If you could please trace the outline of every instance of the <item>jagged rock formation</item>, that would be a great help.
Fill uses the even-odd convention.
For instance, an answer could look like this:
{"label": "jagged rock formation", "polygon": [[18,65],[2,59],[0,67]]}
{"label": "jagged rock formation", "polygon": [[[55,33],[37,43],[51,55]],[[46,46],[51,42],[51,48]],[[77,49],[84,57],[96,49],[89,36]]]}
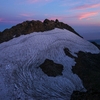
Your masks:
{"label": "jagged rock formation", "polygon": [[76,65],[72,68],[74,69],[72,69],[74,73],[75,73],[83,80],[83,84],[87,90],[87,92],[84,92],[82,93],[78,91],[74,91],[72,97],[72,99],[70,100],[100,100],[100,53],[98,54],[85,53],[81,51],[77,53],[78,57],[74,60],[76,60]]}
{"label": "jagged rock formation", "polygon": [[72,27],[68,25],[63,23],[64,22],[59,22],[56,18],[55,22],[54,20],[50,20],[46,19],[42,22],[38,20],[37,21],[31,20],[33,21],[26,21],[17,25],[12,27],[13,28],[7,29],[6,29],[2,32],[0,34],[0,43],[4,42],[5,41],[9,41],[9,40],[14,38],[15,37],[19,37],[17,36],[29,34],[33,32],[42,32],[51,30],[55,28],[66,29],[76,34],[81,37]]}

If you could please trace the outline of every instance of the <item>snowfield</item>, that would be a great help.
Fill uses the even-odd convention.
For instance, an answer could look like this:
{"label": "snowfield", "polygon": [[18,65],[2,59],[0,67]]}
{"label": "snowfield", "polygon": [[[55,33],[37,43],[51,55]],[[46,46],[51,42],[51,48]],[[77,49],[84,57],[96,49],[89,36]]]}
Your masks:
{"label": "snowfield", "polygon": [[[100,53],[99,49],[95,46],[89,42],[81,38],[75,34],[67,30],[57,29],[58,28],[55,29],[50,31],[42,32],[35,32],[28,35],[23,35],[19,37],[13,39],[7,42],[1,43],[0,46],[0,100],[70,100],[71,93],[75,90],[82,91],[86,91],[80,79],[77,75],[72,73],[72,66],[74,66],[76,62],[75,63],[75,59],[70,57],[65,54],[64,49],[64,48],[68,48],[70,51],[72,55],[77,57],[76,53],[79,51],[95,53]],[[45,59],[49,59],[54,61],[56,63],[61,64],[64,66],[63,75],[54,77],[47,76],[42,70],[42,69],[37,66],[41,65],[45,60]]]}

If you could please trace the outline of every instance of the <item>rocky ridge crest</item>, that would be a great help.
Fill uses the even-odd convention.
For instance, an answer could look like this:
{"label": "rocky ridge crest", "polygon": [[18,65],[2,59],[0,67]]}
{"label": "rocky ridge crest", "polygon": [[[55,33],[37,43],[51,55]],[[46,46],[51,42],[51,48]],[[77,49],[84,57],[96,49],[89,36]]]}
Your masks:
{"label": "rocky ridge crest", "polygon": [[21,35],[24,35],[29,34],[33,32],[42,32],[51,30],[55,28],[66,29],[76,34],[81,37],[72,27],[68,25],[63,23],[64,22],[60,22],[56,19],[55,21],[53,20],[46,19],[42,22],[38,20],[36,22],[35,20],[29,21],[24,21],[23,23],[17,24],[17,25],[10,28],[11,29],[6,29],[2,32],[0,32],[0,43],[11,40],[12,39],[15,37],[17,37]]}

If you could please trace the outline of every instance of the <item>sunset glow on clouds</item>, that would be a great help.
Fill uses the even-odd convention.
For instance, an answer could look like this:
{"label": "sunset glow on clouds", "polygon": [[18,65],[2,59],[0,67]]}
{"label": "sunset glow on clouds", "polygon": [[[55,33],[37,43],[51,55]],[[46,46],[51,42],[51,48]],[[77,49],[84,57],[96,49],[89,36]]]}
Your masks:
{"label": "sunset glow on clouds", "polygon": [[91,25],[95,25],[96,26],[100,25],[100,0],[86,0],[82,1],[78,0],[77,1],[73,0],[9,0],[9,2],[5,0],[0,0],[0,31],[1,31],[8,27],[2,27],[2,25],[5,26],[9,25],[10,28],[12,22],[12,26],[27,20],[40,20],[42,21],[47,18],[51,20],[53,20],[58,19],[58,20],[68,24],[72,26],[74,25],[75,26],[87,25],[87,24],[91,26]]}
{"label": "sunset glow on clouds", "polygon": [[100,7],[100,3],[98,4],[94,4],[88,5],[90,4],[86,5],[88,4],[84,5],[78,6],[73,9],[76,9],[81,10],[82,9],[95,8]]}
{"label": "sunset glow on clouds", "polygon": [[88,12],[90,13],[86,13],[79,15],[79,19],[81,20],[86,18],[87,19],[92,17],[98,15],[98,12]]}
{"label": "sunset glow on clouds", "polygon": [[[92,1],[92,3],[90,0],[86,0],[86,4],[84,0],[83,4],[81,0],[81,3],[80,0],[76,0],[78,1],[76,2],[73,0],[68,1],[64,0],[65,1],[57,0],[20,0],[22,1],[18,0],[14,0],[16,1],[11,0],[12,2],[4,2],[6,0],[1,0],[0,2],[2,10],[1,13],[2,17],[6,19],[7,18],[7,19],[11,16],[11,13],[13,18],[20,15],[20,18],[24,20],[21,20],[24,21],[25,16],[27,21],[27,18],[33,19],[44,20],[45,18],[54,19],[58,18],[61,21],[65,21],[65,18],[69,18],[70,21],[70,16],[73,16],[74,20],[75,19],[75,18],[80,20],[80,19],[84,19],[96,16],[100,16],[100,14],[98,14],[97,9],[96,10],[92,8],[97,8],[99,9],[100,7],[100,3],[98,3],[98,0],[95,0],[95,2]],[[23,2],[22,4],[20,3],[16,3],[19,2]],[[5,13],[8,13],[8,18],[7,17],[7,14]],[[47,15],[46,14],[51,16],[44,16]],[[6,5],[2,5],[2,3],[4,4]],[[94,11],[90,11],[90,9],[92,10]],[[74,18],[74,16],[78,16],[76,17]],[[79,10],[83,9],[82,10],[82,11]],[[11,4],[11,3],[12,3],[12,7]],[[29,4],[26,3],[31,3]],[[63,6],[60,5],[65,5]],[[10,8],[8,9],[5,8]],[[19,20],[21,19],[16,19]],[[47,1],[47,5],[46,3]],[[10,16],[9,14],[10,12]],[[34,17],[33,15],[34,13]]]}

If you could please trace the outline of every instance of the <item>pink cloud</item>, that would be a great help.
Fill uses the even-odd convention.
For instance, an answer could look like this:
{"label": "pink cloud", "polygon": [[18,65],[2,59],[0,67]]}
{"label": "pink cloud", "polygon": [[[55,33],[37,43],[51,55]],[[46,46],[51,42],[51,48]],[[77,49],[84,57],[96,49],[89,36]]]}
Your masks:
{"label": "pink cloud", "polygon": [[84,19],[88,19],[93,16],[95,16],[100,12],[91,12],[87,13],[81,14],[78,16],[80,20]]}
{"label": "pink cloud", "polygon": [[94,4],[88,5],[84,5],[76,7],[73,9],[78,9],[78,10],[82,9],[93,8],[100,7],[100,3],[98,4]]}

